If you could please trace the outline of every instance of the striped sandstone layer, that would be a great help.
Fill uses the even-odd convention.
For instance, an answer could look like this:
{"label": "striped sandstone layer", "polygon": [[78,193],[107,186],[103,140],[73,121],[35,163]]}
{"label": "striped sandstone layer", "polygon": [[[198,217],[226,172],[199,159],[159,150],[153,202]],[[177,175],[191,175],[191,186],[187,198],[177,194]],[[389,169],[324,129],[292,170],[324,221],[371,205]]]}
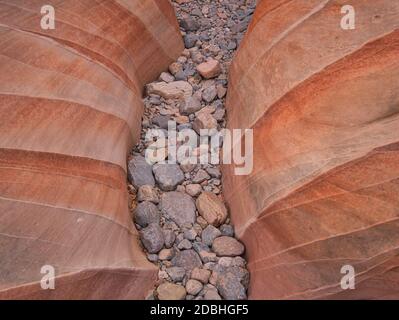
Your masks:
{"label": "striped sandstone layer", "polygon": [[[259,3],[251,25],[231,68],[227,103],[229,128],[252,128],[254,132],[254,170],[249,176],[234,176],[234,167],[224,166],[224,191],[238,235],[245,242],[251,277],[249,297],[253,299],[399,298],[399,49],[399,2],[387,0],[348,1],[344,0],[312,0],[270,1],[264,0]],[[344,30],[340,27],[341,7],[348,4],[354,7],[356,14],[356,29]],[[341,287],[341,266],[351,264],[356,272],[356,289],[343,291]]]}
{"label": "striped sandstone layer", "polygon": [[[148,262],[140,247],[137,232],[131,220],[128,208],[126,181],[126,162],[127,154],[139,137],[143,108],[141,98],[144,84],[153,80],[179,55],[183,47],[174,11],[167,0],[84,0],[48,0],[46,4],[53,5],[56,13],[56,30],[42,30],[40,26],[42,0],[2,0],[0,4],[0,298],[125,299],[142,299],[157,279],[157,268]],[[41,268],[45,265],[54,266],[56,271],[55,290],[40,290]]]}

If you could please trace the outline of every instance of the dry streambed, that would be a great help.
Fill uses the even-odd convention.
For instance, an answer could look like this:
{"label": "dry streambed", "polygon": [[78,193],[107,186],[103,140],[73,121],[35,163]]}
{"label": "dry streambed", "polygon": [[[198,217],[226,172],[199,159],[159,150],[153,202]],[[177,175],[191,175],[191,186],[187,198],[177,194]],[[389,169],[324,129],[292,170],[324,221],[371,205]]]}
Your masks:
{"label": "dry streambed", "polygon": [[[169,72],[162,73],[158,81],[147,85],[147,95],[144,100],[145,112],[143,119],[141,140],[132,153],[128,167],[134,221],[140,233],[141,240],[148,259],[159,266],[159,283],[153,292],[149,295],[149,299],[210,300],[231,299],[245,299],[249,281],[249,276],[243,256],[245,248],[234,236],[234,228],[230,222],[228,211],[223,201],[223,187],[221,181],[221,173],[218,165],[204,164],[176,164],[162,163],[148,164],[144,157],[147,147],[154,148],[167,159],[168,122],[173,121],[176,125],[177,132],[191,129],[198,135],[201,129],[213,129],[218,131],[225,127],[225,98],[228,82],[228,67],[234,53],[247,27],[255,7],[255,1],[238,1],[175,0],[174,4],[181,28],[186,48],[180,58],[169,66]],[[164,141],[146,141],[146,134],[153,129],[163,130],[165,136]],[[200,143],[194,152],[200,153]]]}

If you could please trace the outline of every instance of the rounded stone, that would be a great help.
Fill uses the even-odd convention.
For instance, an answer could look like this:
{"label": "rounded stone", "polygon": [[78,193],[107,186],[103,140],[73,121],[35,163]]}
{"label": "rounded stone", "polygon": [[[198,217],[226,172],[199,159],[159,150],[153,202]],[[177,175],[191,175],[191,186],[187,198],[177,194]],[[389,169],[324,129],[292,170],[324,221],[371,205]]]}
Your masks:
{"label": "rounded stone", "polygon": [[180,267],[171,267],[166,269],[167,274],[168,274],[172,281],[177,282],[181,282],[184,278],[186,274],[186,270],[184,268]]}
{"label": "rounded stone", "polygon": [[203,286],[201,282],[197,280],[191,279],[187,281],[186,285],[186,289],[187,293],[194,296],[196,295],[202,290]]}
{"label": "rounded stone", "polygon": [[158,209],[153,203],[148,201],[144,201],[144,202],[138,204],[134,212],[134,217],[135,223],[136,223],[142,227],[145,227],[152,223],[159,224],[160,220],[160,213]]}
{"label": "rounded stone", "polygon": [[234,238],[225,236],[223,236],[216,238],[213,242],[212,246],[212,250],[219,256],[233,257],[241,255],[244,253],[244,246],[239,241]]}
{"label": "rounded stone", "polygon": [[163,230],[165,243],[165,247],[167,248],[171,248],[173,245],[176,239],[176,237],[175,233],[171,230],[167,229],[169,230]]}
{"label": "rounded stone", "polygon": [[153,166],[153,172],[155,176],[155,179],[163,191],[171,191],[176,189],[176,186],[184,181],[184,174],[180,168],[178,164],[157,164]]}
{"label": "rounded stone", "polygon": [[196,213],[195,204],[193,200],[189,195],[179,192],[166,192],[161,198],[160,206],[163,213],[168,215],[175,223],[181,227],[186,224],[194,224],[196,219]]}
{"label": "rounded stone", "polygon": [[184,300],[186,296],[186,291],[184,287],[183,286],[167,282],[166,282],[162,284],[157,288],[157,295],[159,300]]}
{"label": "rounded stone", "polygon": [[157,253],[163,248],[164,244],[164,237],[163,232],[161,228],[158,224],[150,224],[149,226],[145,228],[140,231],[141,240],[143,244],[143,245],[149,253]]}
{"label": "rounded stone", "polygon": [[202,242],[208,246],[212,246],[213,241],[218,237],[222,235],[219,229],[211,225],[208,225],[202,232],[201,236],[202,238]]}
{"label": "rounded stone", "polygon": [[191,250],[185,250],[178,252],[172,260],[172,264],[175,266],[181,267],[189,271],[197,267],[201,267],[202,263],[200,258],[196,252],[194,250],[190,249]]}
{"label": "rounded stone", "polygon": [[137,196],[138,201],[141,202],[147,201],[152,202],[156,204],[159,203],[159,199],[158,195],[155,190],[153,186],[147,185],[146,185],[139,187],[139,188]]}

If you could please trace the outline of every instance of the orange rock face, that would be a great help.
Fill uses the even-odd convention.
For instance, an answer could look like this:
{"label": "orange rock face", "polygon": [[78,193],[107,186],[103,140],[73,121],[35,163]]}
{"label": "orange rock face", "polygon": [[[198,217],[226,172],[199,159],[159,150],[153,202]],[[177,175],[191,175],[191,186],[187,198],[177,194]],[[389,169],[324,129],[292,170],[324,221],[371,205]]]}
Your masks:
{"label": "orange rock face", "polygon": [[[232,66],[228,99],[228,124],[230,128],[252,128],[254,132],[254,169],[249,176],[235,176],[233,166],[224,166],[224,190],[239,237],[245,242],[251,276],[249,297],[253,299],[399,298],[399,54],[399,2],[390,0],[356,1],[352,4],[355,10],[356,23],[354,31],[341,29],[342,8],[348,1],[260,1],[247,35]],[[342,270],[343,265],[352,265],[355,272],[355,290],[341,289]]]}
{"label": "orange rock face", "polygon": [[[177,57],[183,48],[174,12],[168,1],[161,0],[67,1],[47,1],[55,10],[55,30],[43,30],[40,25],[42,0],[7,0],[0,3],[0,293],[0,299],[22,298],[119,299],[143,298],[156,281],[157,269],[147,261],[139,245],[138,236],[129,215],[126,182],[126,158],[140,131],[142,108],[141,96],[144,84],[151,81]],[[47,264],[55,268],[55,290],[41,290],[40,282],[45,274],[41,268]]]}

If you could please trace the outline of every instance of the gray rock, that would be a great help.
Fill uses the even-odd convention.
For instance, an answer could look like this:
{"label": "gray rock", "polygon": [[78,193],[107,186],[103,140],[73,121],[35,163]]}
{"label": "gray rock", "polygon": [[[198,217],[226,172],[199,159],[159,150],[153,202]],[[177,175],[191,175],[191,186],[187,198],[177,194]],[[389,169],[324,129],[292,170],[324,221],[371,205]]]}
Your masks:
{"label": "gray rock", "polygon": [[165,246],[167,248],[171,248],[173,245],[176,239],[176,237],[175,233],[171,230],[163,230],[164,234]]}
{"label": "gray rock", "polygon": [[221,226],[219,227],[221,228],[219,228],[223,236],[233,237],[234,235],[234,227],[231,225],[225,224]]}
{"label": "gray rock", "polygon": [[172,249],[162,249],[158,254],[159,261],[160,260],[171,260],[173,258],[174,254],[174,250]]}
{"label": "gray rock", "polygon": [[218,293],[217,290],[206,290],[205,294],[204,295],[204,300],[213,300],[217,301],[218,300],[222,300],[222,299]]}
{"label": "gray rock", "polygon": [[182,226],[186,224],[194,224],[196,220],[196,209],[195,204],[192,198],[186,194],[179,192],[167,192],[161,197],[160,206],[163,213],[168,215],[177,225]]}
{"label": "gray rock", "polygon": [[192,246],[191,242],[187,239],[183,239],[178,245],[178,249],[183,250],[191,249],[192,247]]}
{"label": "gray rock", "polygon": [[157,295],[159,300],[184,300],[186,296],[186,291],[184,287],[183,286],[167,282],[165,282],[160,285],[157,289]]}
{"label": "gray rock", "polygon": [[156,254],[147,254],[147,259],[152,262],[155,263],[159,260],[158,257],[158,255]]}
{"label": "gray rock", "polygon": [[184,174],[180,168],[178,164],[157,164],[153,166],[153,172],[155,176],[155,179],[163,191],[171,191],[175,189],[177,185],[184,181]]}
{"label": "gray rock", "polygon": [[189,279],[186,284],[186,289],[187,293],[194,296],[198,294],[202,289],[203,287],[202,283],[197,280],[191,279]]}
{"label": "gray rock", "polygon": [[160,251],[163,247],[164,245],[164,236],[161,227],[157,224],[150,224],[149,226],[145,228],[140,231],[141,240],[143,244],[143,245],[149,253],[156,253]]}
{"label": "gray rock", "polygon": [[216,286],[218,290],[224,299],[229,300],[245,300],[247,297],[245,288],[238,277],[229,271],[225,273],[221,273],[218,277],[216,282]]}
{"label": "gray rock", "polygon": [[213,178],[220,179],[221,177],[221,173],[219,169],[218,168],[214,168],[210,167],[208,168],[206,168],[206,170],[211,177]]}
{"label": "gray rock", "polygon": [[176,80],[181,81],[186,81],[188,77],[187,73],[183,70],[180,71],[175,74]]}
{"label": "gray rock", "polygon": [[218,259],[215,253],[204,250],[201,250],[199,253],[199,255],[201,259],[204,264],[211,262],[217,262]]}
{"label": "gray rock", "polygon": [[168,121],[172,120],[171,119],[170,116],[166,115],[157,115],[153,118],[152,118],[151,122],[155,125],[162,129],[168,129]]}
{"label": "gray rock", "polygon": [[232,265],[233,259],[232,257],[221,257],[218,262],[218,264],[224,267],[230,267]]}
{"label": "gray rock", "polygon": [[156,206],[151,202],[147,201],[144,202],[140,203],[139,203],[136,208],[134,212],[134,217],[135,223],[136,223],[142,227],[145,227],[152,223],[157,224],[159,224],[160,220],[160,212]]}
{"label": "gray rock", "polygon": [[193,8],[192,12],[191,10],[191,15],[199,17],[202,17],[202,13],[200,9],[198,8]]}
{"label": "gray rock", "polygon": [[213,101],[216,98],[217,94],[217,90],[215,86],[213,85],[204,90],[202,94],[202,98],[205,102],[209,103]]}
{"label": "gray rock", "polygon": [[148,163],[144,157],[140,155],[136,155],[129,161],[128,166],[128,177],[130,181],[134,187],[138,188],[144,185],[154,186],[155,182],[152,171],[152,166]]}
{"label": "gray rock", "polygon": [[198,253],[202,251],[206,251],[210,252],[210,248],[202,242],[199,242],[197,241],[193,243],[193,247],[196,252]]}
{"label": "gray rock", "polygon": [[242,255],[244,252],[244,247],[239,241],[232,237],[222,236],[223,237],[216,238],[213,242],[212,246],[212,250],[219,256],[223,256],[232,257]]}
{"label": "gray rock", "polygon": [[211,129],[217,129],[218,124],[216,120],[211,114],[207,112],[202,112],[204,113],[198,113],[196,118],[193,123],[192,128],[199,134],[201,134],[201,130],[204,129],[210,130]]}
{"label": "gray rock", "polygon": [[180,26],[186,31],[197,31],[200,27],[199,23],[193,18],[189,16],[185,17],[180,21]]}
{"label": "gray rock", "polygon": [[171,280],[175,282],[182,282],[186,274],[186,270],[184,268],[180,267],[169,267],[171,268],[167,268],[166,271],[171,279]]}
{"label": "gray rock", "polygon": [[208,246],[212,246],[213,241],[218,237],[222,235],[221,231],[215,227],[211,225],[208,225],[203,231],[201,235],[202,239],[202,242]]}
{"label": "gray rock", "polygon": [[150,104],[155,105],[161,105],[162,101],[161,102],[160,96],[156,95],[151,95],[149,98],[149,100]]}
{"label": "gray rock", "polygon": [[197,232],[192,228],[188,229],[190,230],[185,230],[184,233],[184,238],[189,240],[193,241],[195,240],[197,236]]}
{"label": "gray rock", "polygon": [[228,46],[227,44],[227,49],[230,50],[235,50],[237,47],[237,43],[233,40],[234,41],[229,41]]}
{"label": "gray rock", "polygon": [[202,263],[200,258],[197,253],[193,250],[185,250],[178,252],[172,260],[172,264],[175,266],[184,268],[185,270],[189,271],[197,267],[199,267],[198,268],[202,266]]}
{"label": "gray rock", "polygon": [[181,164],[180,167],[183,171],[183,172],[188,173],[192,172],[196,167],[198,165],[194,164],[186,163],[185,164]]}
{"label": "gray rock", "polygon": [[209,174],[204,170],[203,169],[199,169],[192,180],[192,182],[195,184],[199,184],[205,181],[205,180],[209,180],[210,178]]}
{"label": "gray rock", "polygon": [[200,101],[196,96],[192,96],[184,100],[180,103],[180,107],[179,110],[182,115],[189,115],[198,111],[202,108],[202,106]]}
{"label": "gray rock", "polygon": [[195,46],[196,42],[200,39],[199,38],[197,35],[193,34],[189,34],[185,36],[184,35],[184,40],[185,46],[188,50],[189,49]]}

